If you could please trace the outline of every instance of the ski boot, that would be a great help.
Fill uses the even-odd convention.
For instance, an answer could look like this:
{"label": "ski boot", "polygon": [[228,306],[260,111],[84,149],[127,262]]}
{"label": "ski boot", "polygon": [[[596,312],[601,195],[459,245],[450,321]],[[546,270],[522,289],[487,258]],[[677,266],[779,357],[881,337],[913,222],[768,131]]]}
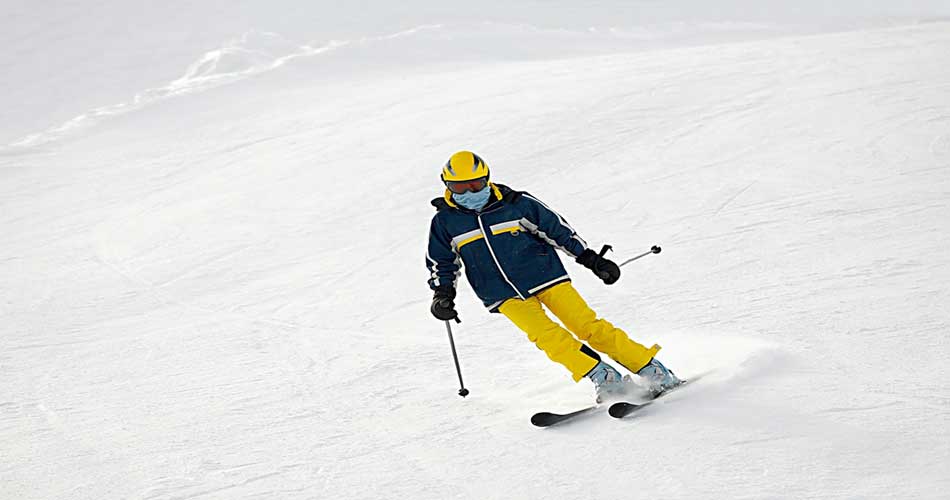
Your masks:
{"label": "ski boot", "polygon": [[585,376],[591,379],[595,386],[596,396],[596,402],[599,404],[607,401],[622,399],[627,393],[629,388],[628,383],[632,381],[629,376],[622,376],[615,368],[608,364],[601,361]]}
{"label": "ski boot", "polygon": [[653,358],[647,365],[640,369],[637,373],[646,384],[653,398],[683,383],[672,371],[667,368],[658,360]]}

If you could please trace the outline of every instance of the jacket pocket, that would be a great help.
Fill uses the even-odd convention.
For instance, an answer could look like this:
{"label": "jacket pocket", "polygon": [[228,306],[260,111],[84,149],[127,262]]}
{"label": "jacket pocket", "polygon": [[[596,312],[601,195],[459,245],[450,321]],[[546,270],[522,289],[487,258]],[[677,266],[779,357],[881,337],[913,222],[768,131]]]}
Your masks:
{"label": "jacket pocket", "polygon": [[551,267],[550,263],[551,253],[554,249],[549,245],[536,237],[527,233],[523,233],[517,237],[521,239],[515,247],[514,255],[515,259],[514,266],[517,270],[519,276],[532,277],[549,271]]}
{"label": "jacket pocket", "polygon": [[464,265],[466,277],[473,289],[477,292],[483,286],[483,282],[481,274],[478,270],[476,265]]}

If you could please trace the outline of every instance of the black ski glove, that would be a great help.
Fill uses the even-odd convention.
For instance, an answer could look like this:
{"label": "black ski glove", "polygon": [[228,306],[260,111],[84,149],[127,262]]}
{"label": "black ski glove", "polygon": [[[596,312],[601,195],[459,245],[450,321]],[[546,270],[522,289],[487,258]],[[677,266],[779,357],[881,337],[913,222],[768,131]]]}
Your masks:
{"label": "black ski glove", "polygon": [[576,262],[593,271],[604,283],[609,285],[614,283],[619,279],[621,274],[619,266],[614,262],[598,254],[590,249],[585,249],[580,256],[576,257]]}
{"label": "black ski glove", "polygon": [[454,319],[458,322],[458,314],[455,308],[454,299],[456,295],[456,291],[454,287],[448,286],[440,286],[435,289],[432,303],[430,309],[431,312],[437,319],[445,321]]}

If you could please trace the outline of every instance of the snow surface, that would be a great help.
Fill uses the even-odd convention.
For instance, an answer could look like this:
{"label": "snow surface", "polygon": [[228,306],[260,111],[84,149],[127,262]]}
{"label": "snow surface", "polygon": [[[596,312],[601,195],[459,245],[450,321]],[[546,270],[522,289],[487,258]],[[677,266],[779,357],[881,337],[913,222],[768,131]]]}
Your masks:
{"label": "snow surface", "polygon": [[[9,3],[2,21],[0,150],[0,472],[1,499],[380,498],[947,498],[950,483],[950,290],[950,23],[948,2],[672,2],[595,2],[585,9],[569,2],[391,3],[269,2],[112,2]],[[487,314],[463,282],[459,302],[463,322],[454,329],[469,398],[461,399],[443,325],[429,317],[423,253],[440,166],[454,150],[471,147],[490,162],[495,180],[530,191],[562,212],[592,245],[613,244],[619,260],[662,244],[664,253],[628,265],[620,282],[608,288],[573,263],[567,266],[593,307],[645,343],[661,343],[663,361],[683,376],[708,375],[628,422],[597,415],[560,428],[536,429],[527,421],[535,410],[572,410],[589,403],[593,391],[586,381],[576,385],[502,317]]]}

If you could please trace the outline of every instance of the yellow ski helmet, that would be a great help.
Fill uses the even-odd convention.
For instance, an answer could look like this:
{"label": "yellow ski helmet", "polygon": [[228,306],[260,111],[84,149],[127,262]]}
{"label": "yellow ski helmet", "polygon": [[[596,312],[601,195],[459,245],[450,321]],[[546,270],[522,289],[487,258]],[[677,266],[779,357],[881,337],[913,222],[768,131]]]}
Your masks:
{"label": "yellow ski helmet", "polygon": [[442,180],[445,182],[457,182],[489,177],[489,169],[487,164],[476,154],[468,151],[459,151],[451,156],[443,168],[442,173]]}

